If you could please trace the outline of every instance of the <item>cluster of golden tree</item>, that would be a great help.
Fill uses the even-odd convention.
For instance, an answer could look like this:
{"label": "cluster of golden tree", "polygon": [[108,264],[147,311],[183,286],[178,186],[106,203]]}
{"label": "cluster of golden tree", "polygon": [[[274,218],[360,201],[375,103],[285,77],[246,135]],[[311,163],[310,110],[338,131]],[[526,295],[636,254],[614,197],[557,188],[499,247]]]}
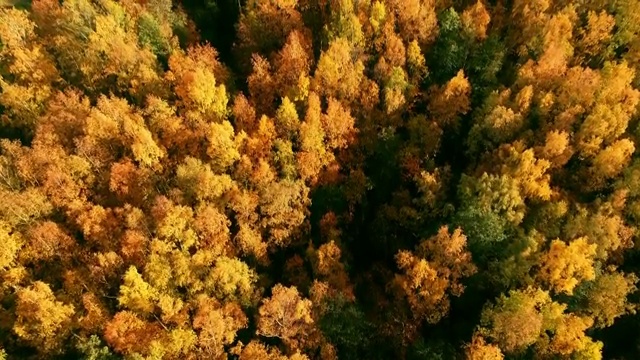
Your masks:
{"label": "cluster of golden tree", "polygon": [[[639,357],[640,325],[617,325],[635,317],[640,209],[640,157],[635,155],[640,135],[640,0],[494,0],[214,0],[175,2],[168,0],[36,0],[0,9],[0,359],[237,359],[241,360],[424,359],[593,359]],[[232,16],[235,31],[206,42],[207,25]],[[625,346],[613,346],[607,341],[623,334]],[[228,44],[222,61],[215,44]]]}

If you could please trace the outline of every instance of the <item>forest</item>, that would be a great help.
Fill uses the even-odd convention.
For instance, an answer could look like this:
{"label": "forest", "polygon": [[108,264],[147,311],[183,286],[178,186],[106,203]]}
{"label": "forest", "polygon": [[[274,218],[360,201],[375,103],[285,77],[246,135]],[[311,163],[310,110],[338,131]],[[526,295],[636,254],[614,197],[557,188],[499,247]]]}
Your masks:
{"label": "forest", "polygon": [[640,0],[1,0],[0,5],[0,360],[26,359],[137,360],[406,360],[640,360],[640,167]]}

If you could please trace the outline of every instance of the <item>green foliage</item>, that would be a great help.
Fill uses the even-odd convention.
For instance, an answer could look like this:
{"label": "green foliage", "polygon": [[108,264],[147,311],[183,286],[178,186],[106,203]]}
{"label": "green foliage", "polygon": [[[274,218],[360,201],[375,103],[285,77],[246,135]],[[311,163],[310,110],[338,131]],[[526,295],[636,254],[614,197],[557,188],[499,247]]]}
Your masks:
{"label": "green foliage", "polygon": [[82,338],[77,341],[76,347],[82,355],[82,360],[115,360],[119,358],[111,352],[108,346],[103,343],[97,335],[92,335],[87,338]]}
{"label": "green foliage", "polygon": [[457,71],[465,67],[469,49],[469,44],[464,37],[460,17],[453,7],[441,12],[438,17],[438,22],[440,29],[440,34],[431,52],[428,57],[429,63],[429,69],[431,69],[433,78],[436,83],[442,83],[448,79],[454,77]]}
{"label": "green foliage", "polygon": [[141,15],[138,24],[138,37],[142,46],[149,46],[153,52],[157,56],[162,59],[166,59],[168,57],[170,50],[170,46],[166,38],[162,36],[160,25],[157,19],[150,14],[144,13],[146,14]]}
{"label": "green foliage", "polygon": [[295,156],[294,152],[292,148],[292,143],[289,141],[278,139],[274,143],[274,151],[273,158],[279,172],[281,178],[289,180],[293,180],[297,177],[297,172],[295,164]]}
{"label": "green foliage", "polygon": [[444,341],[440,340],[431,340],[427,341],[422,337],[421,337],[411,345],[406,359],[417,360],[426,359],[441,360],[448,359],[455,355],[455,349]]}
{"label": "green foliage", "polygon": [[324,306],[326,306],[326,312],[319,322],[319,326],[323,333],[337,349],[337,353],[340,359],[360,359],[372,350],[370,346],[372,334],[372,324],[368,322],[364,314],[357,304],[348,301],[339,297],[327,301]]}

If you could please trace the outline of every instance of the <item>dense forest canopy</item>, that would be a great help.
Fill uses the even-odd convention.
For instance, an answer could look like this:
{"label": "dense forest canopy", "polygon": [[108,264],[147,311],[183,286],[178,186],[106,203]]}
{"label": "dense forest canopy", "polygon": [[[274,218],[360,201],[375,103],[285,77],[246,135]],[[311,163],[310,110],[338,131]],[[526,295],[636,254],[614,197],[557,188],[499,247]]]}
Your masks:
{"label": "dense forest canopy", "polygon": [[163,359],[311,360],[454,359],[479,360],[520,359],[640,359],[640,315],[636,315],[640,269],[640,157],[636,151],[640,137],[640,0],[109,0],[0,1],[0,359],[158,360]]}

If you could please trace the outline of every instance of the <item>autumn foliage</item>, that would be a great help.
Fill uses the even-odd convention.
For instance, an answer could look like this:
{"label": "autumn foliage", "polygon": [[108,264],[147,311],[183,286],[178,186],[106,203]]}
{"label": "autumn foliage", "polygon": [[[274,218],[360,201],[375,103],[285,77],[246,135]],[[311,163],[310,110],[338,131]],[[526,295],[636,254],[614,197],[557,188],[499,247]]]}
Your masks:
{"label": "autumn foliage", "polygon": [[273,0],[267,1],[193,0],[37,0],[0,3],[0,359],[112,360],[209,359],[271,360],[396,359],[640,359],[639,297],[640,157],[636,157],[640,132],[640,1]]}

